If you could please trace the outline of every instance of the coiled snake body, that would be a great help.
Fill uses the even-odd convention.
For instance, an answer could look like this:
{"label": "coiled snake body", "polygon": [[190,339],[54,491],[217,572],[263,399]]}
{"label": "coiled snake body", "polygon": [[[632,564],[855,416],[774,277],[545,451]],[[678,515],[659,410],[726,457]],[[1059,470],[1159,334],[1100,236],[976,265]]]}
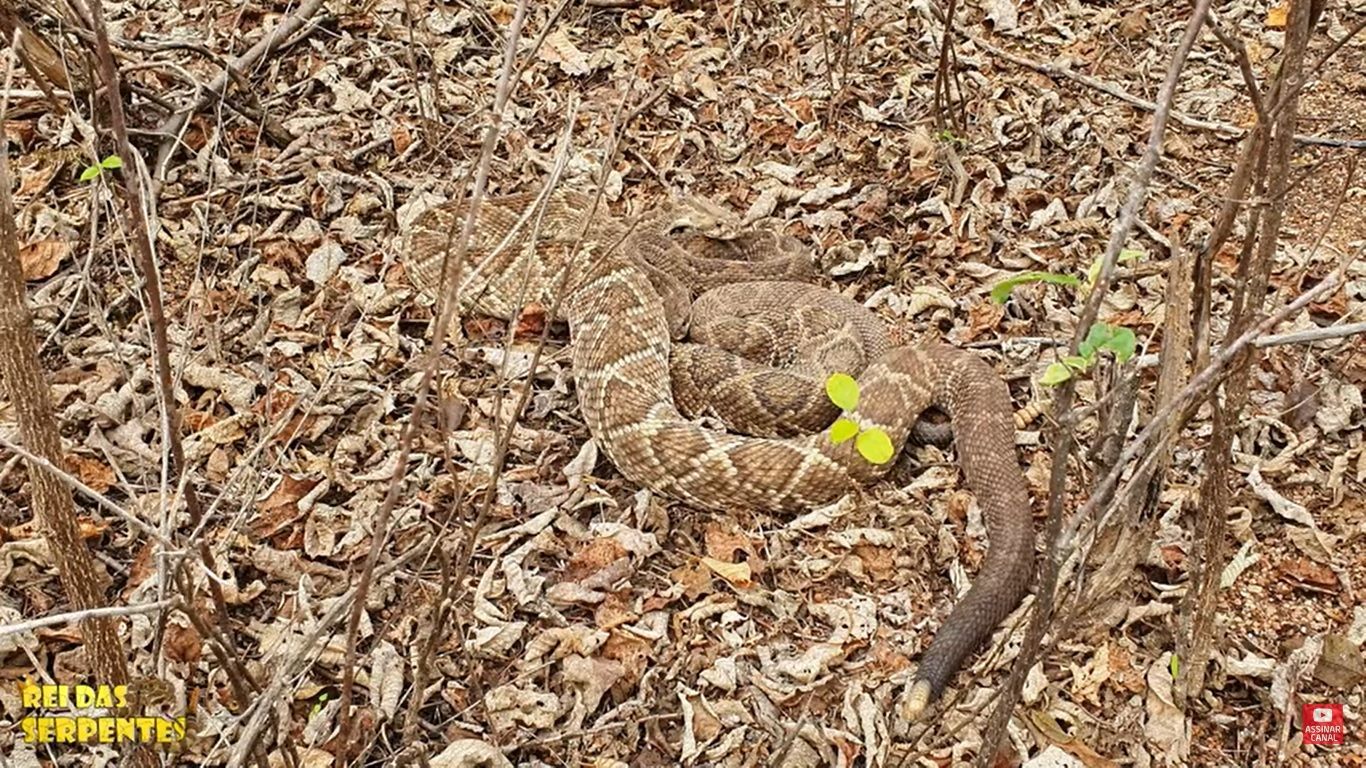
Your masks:
{"label": "coiled snake body", "polygon": [[[706,206],[690,200],[660,206],[628,228],[604,214],[593,214],[591,198],[561,190],[538,208],[532,195],[490,199],[481,205],[464,267],[446,272],[460,275],[458,306],[512,319],[530,301],[558,307],[570,326],[573,372],[581,411],[596,442],[625,477],[659,492],[705,507],[792,512],[828,503],[886,472],[857,454],[852,440],[836,445],[822,429],[834,416],[823,390],[824,376],[837,371],[856,373],[861,393],[857,409],[843,415],[865,428],[880,427],[899,451],[920,414],[933,405],[948,412],[965,477],[984,513],[990,548],[972,587],[953,610],[922,659],[904,711],[914,717],[941,692],[958,668],[1024,596],[1034,575],[1034,539],[1027,487],[1015,457],[1011,401],[1006,386],[988,365],[972,354],[944,345],[889,348],[883,323],[867,309],[827,290],[791,280],[812,278],[812,269],[780,235],[758,230],[714,238],[700,234],[724,221]],[[431,208],[415,220],[406,245],[407,268],[415,286],[432,294],[443,290],[442,264],[466,217],[460,203]],[[702,411],[762,437],[709,428],[683,415],[680,405],[693,416]],[[723,346],[674,343],[691,320],[692,334]],[[776,344],[755,344],[781,331],[796,335]],[[794,423],[809,429],[815,419],[815,434],[791,435]],[[694,308],[689,312],[690,296],[706,291]],[[553,301],[560,286],[566,291],[562,303]],[[767,366],[776,360],[790,367],[776,370]]]}

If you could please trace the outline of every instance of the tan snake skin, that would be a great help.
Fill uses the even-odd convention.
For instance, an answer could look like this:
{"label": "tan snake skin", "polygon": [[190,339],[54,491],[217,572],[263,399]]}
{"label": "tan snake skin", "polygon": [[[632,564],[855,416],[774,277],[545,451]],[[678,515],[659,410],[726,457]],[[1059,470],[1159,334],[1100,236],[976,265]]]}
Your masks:
{"label": "tan snake skin", "polygon": [[[570,325],[573,371],[581,410],[594,439],[624,476],[661,493],[707,508],[794,512],[831,502],[888,471],[861,458],[850,441],[835,446],[822,430],[837,413],[825,400],[822,383],[829,372],[856,372],[862,394],[857,411],[844,414],[864,427],[881,427],[899,451],[920,414],[932,405],[948,411],[966,479],[984,512],[990,548],[973,586],[955,608],[924,655],[904,712],[917,717],[1025,594],[1034,576],[1034,538],[1027,486],[1015,457],[1011,403],[1007,388],[985,361],[944,344],[890,349],[882,323],[871,311],[830,291],[797,281],[814,277],[808,258],[794,258],[790,241],[761,229],[715,238],[722,217],[701,202],[665,203],[628,228],[602,212],[590,215],[591,198],[560,190],[537,212],[533,195],[484,200],[465,263],[459,270],[459,308],[511,319],[531,301],[551,308],[560,286],[566,290],[558,315]],[[463,203],[429,209],[414,222],[406,246],[407,268],[414,285],[433,296],[445,291],[441,267],[465,220]],[[785,437],[757,437],[706,427],[680,413],[680,405],[754,432]],[[674,343],[692,320],[693,335],[722,346]],[[793,435],[792,423],[814,418],[815,434]],[[767,363],[795,364],[794,370],[773,370]],[[691,310],[690,297],[713,288]]]}

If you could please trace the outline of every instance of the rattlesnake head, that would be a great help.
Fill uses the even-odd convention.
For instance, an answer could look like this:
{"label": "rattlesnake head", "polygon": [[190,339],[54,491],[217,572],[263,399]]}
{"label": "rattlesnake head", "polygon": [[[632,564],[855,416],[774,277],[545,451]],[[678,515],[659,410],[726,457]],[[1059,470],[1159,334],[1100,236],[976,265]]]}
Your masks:
{"label": "rattlesnake head", "polygon": [[659,213],[661,229],[672,237],[695,235],[717,240],[736,240],[742,236],[742,222],[734,213],[703,198],[687,196],[677,198]]}

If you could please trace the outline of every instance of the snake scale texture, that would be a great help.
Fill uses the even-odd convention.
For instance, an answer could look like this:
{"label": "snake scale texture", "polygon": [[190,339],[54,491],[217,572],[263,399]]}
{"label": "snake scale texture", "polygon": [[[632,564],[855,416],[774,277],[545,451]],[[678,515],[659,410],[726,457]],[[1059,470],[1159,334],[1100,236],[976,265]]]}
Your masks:
{"label": "snake scale texture", "polygon": [[[1024,597],[1034,577],[1034,537],[1027,485],[1015,456],[1011,401],[1006,385],[984,361],[968,352],[940,344],[891,348],[881,320],[863,306],[807,282],[815,276],[808,257],[797,255],[790,240],[767,230],[721,233],[725,218],[702,200],[663,203],[628,226],[595,209],[587,195],[558,190],[541,202],[527,194],[483,201],[463,264],[443,267],[465,221],[465,203],[436,206],[417,217],[406,237],[406,267],[413,284],[431,296],[450,292],[445,279],[457,280],[459,310],[511,318],[533,301],[552,308],[569,324],[573,374],[581,412],[595,440],[624,477],[659,492],[701,507],[789,513],[827,504],[888,471],[857,454],[852,439],[835,446],[823,429],[836,416],[822,390],[825,376],[840,370],[856,373],[861,393],[857,410],[843,414],[864,428],[881,427],[899,450],[922,412],[933,406],[948,412],[965,479],[983,511],[990,545],[979,573],[923,655],[903,711],[914,719],[939,695],[962,664]],[[815,419],[814,433],[793,435],[793,425]],[[698,423],[697,414],[713,415],[727,430]],[[688,328],[703,344],[676,341]]]}

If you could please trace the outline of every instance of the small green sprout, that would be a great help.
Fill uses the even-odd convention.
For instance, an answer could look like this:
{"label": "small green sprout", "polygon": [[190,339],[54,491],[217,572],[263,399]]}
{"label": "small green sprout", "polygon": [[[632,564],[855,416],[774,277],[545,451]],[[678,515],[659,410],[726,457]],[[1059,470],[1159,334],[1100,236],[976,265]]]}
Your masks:
{"label": "small green sprout", "polygon": [[1039,382],[1047,386],[1056,386],[1070,379],[1074,371],[1083,372],[1088,371],[1094,364],[1100,351],[1109,350],[1121,365],[1133,357],[1136,351],[1136,337],[1132,329],[1097,323],[1090,328],[1086,337],[1078,348],[1078,355],[1064,357],[1061,361],[1051,363],[1046,369]]}
{"label": "small green sprout", "polygon": [[326,704],[329,698],[328,694],[325,691],[318,694],[318,698],[311,710],[310,717],[317,715],[323,708]]}
{"label": "small green sprout", "polygon": [[[841,417],[830,426],[830,438],[833,444],[841,444],[852,438],[855,442],[855,449],[869,462],[880,465],[889,462],[895,453],[890,438],[884,430],[875,427],[864,430],[854,421]],[[852,411],[857,408],[860,392],[857,382],[849,374],[834,373],[826,381],[826,391],[828,396],[835,405],[845,411]]]}
{"label": "small green sprout", "polygon": [[1176,653],[1172,653],[1169,665],[1170,672],[1173,679],[1177,679],[1179,675],[1180,667],[1179,657]]}
{"label": "small green sprout", "polygon": [[996,284],[991,291],[991,299],[999,304],[1004,304],[1008,299],[1016,287],[1025,284],[1040,282],[1071,287],[1077,287],[1081,285],[1081,281],[1074,276],[1050,272],[1036,271],[1029,271],[1011,277]]}
{"label": "small green sprout", "polygon": [[[1086,287],[1088,291],[1094,287],[1100,273],[1101,267],[1103,263],[1103,254],[1095,259],[1090,266],[1087,273]],[[1125,249],[1120,251],[1116,260],[1118,264],[1131,264],[1136,262],[1145,254],[1141,251],[1130,249]]]}
{"label": "small green sprout", "polygon": [[960,148],[966,145],[965,138],[958,136],[952,129],[946,128],[936,132],[934,136],[935,140],[943,144],[948,144]]}
{"label": "small green sprout", "polygon": [[[1074,372],[1086,372],[1093,366],[1100,351],[1109,350],[1121,364],[1128,361],[1136,351],[1136,337],[1131,329],[1098,323],[1089,329],[1087,337],[1079,347],[1077,355],[1069,356],[1048,365],[1039,381],[1047,386],[1056,386],[1071,379]],[[1040,282],[1082,289],[1083,294],[1093,288],[1099,276],[1103,257],[1099,257],[1089,266],[1085,283],[1071,275],[1040,271],[1023,272],[999,282],[992,288],[991,297],[996,303],[1005,304],[1016,287],[1025,284]],[[1142,251],[1128,249],[1120,251],[1117,263],[1133,263],[1143,256]]]}
{"label": "small green sprout", "polygon": [[1071,378],[1072,373],[1068,366],[1059,362],[1054,362],[1049,364],[1044,373],[1040,379],[1040,383],[1049,386],[1057,386]]}
{"label": "small green sprout", "polygon": [[82,172],[79,177],[80,182],[88,182],[98,177],[106,170],[115,170],[123,167],[123,160],[117,155],[110,155],[101,160],[99,163],[88,166]]}

